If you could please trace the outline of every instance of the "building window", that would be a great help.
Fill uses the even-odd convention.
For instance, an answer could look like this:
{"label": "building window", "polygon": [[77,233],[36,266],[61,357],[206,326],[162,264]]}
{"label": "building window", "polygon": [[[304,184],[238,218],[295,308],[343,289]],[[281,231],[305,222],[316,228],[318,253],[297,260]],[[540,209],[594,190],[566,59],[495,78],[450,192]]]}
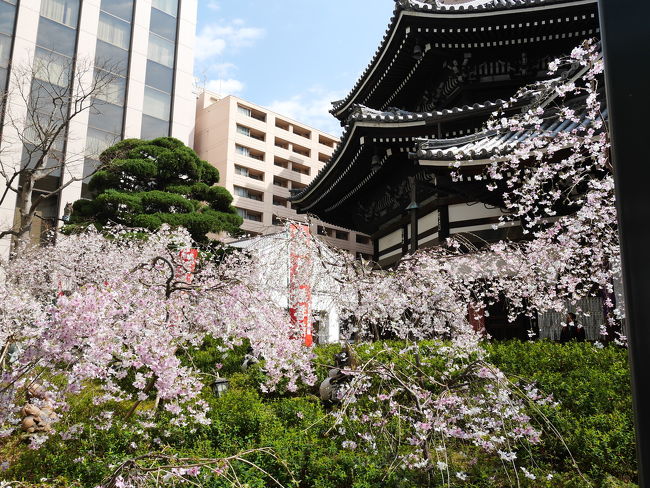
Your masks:
{"label": "building window", "polygon": [[72,57],[75,51],[76,35],[75,27],[71,27],[66,24],[57,22],[50,19],[48,17],[42,16],[40,20],[37,35],[37,45],[47,49],[64,55],[68,57]]}
{"label": "building window", "polygon": [[310,168],[307,166],[299,164],[294,162],[293,164],[292,162],[292,170],[296,172],[301,174],[308,175],[310,174]]}
{"label": "building window", "polygon": [[149,40],[148,49],[148,59],[166,67],[173,68],[174,64],[174,44],[173,42],[154,35],[152,35]]}
{"label": "building window", "polygon": [[78,0],[42,0],[40,11],[40,15],[61,24],[74,28],[76,28],[77,24],[79,5]]}
{"label": "building window", "polygon": [[310,157],[310,150],[307,148],[294,144],[292,148],[293,152],[306,157]]}
{"label": "building window", "polygon": [[259,201],[263,201],[263,193],[261,192],[237,186],[234,186],[234,194],[240,197],[248,198],[249,199]]}
{"label": "building window", "polygon": [[359,234],[357,234],[356,237],[356,243],[365,245],[370,244],[370,238],[366,236]]}
{"label": "building window", "polygon": [[239,124],[237,124],[236,129],[237,133],[253,138],[257,140],[264,141],[265,139],[265,135],[263,132],[256,130],[250,128]]}
{"label": "building window", "polygon": [[101,0],[101,10],[105,12],[109,13],[119,18],[130,22],[132,18],[133,8],[133,0],[122,0],[118,1],[112,0]]}
{"label": "building window", "polygon": [[238,104],[238,112],[243,115],[253,118],[260,121],[265,122],[266,120],[266,114],[260,111],[249,108],[242,105]]}
{"label": "building window", "polygon": [[276,147],[280,147],[280,148],[288,150],[289,149],[289,145],[288,141],[283,140],[278,138],[275,138],[275,143],[274,143]]}
{"label": "building window", "polygon": [[277,226],[284,226],[284,224],[285,222],[279,217],[275,215],[273,215],[272,218],[272,225]]}
{"label": "building window", "polygon": [[293,129],[294,134],[295,134],[302,137],[307,139],[311,139],[311,131],[310,131],[306,129],[294,126]]}
{"label": "building window", "polygon": [[245,146],[236,145],[236,153],[245,156],[250,156],[250,152],[248,148],[244,147]]}
{"label": "building window", "polygon": [[171,95],[147,86],[146,85],[144,95],[143,114],[162,120],[168,121],[171,107]]}
{"label": "building window", "polygon": [[277,176],[274,176],[273,183],[274,185],[279,186],[284,188],[288,188],[288,180]]}
{"label": "building window", "polygon": [[[126,96],[126,79],[131,39],[131,23],[133,16],[133,0],[101,0],[95,57],[95,79],[97,83],[105,83],[104,89],[95,94],[89,117],[83,175],[85,179],[82,185],[82,197],[90,197],[87,177],[98,168],[97,158],[102,151],[120,140],[123,130],[124,107]],[[157,80],[164,77],[156,75]],[[150,76],[148,67],[146,76]],[[153,85],[155,89],[161,86]],[[171,92],[171,85],[167,91]]]}
{"label": "building window", "polygon": [[237,154],[255,159],[260,161],[264,161],[264,153],[259,151],[253,150],[247,147],[237,144],[236,143],[235,148]]}
{"label": "building window", "polygon": [[335,230],[318,224],[317,229],[317,234],[320,235],[329,237],[333,237],[335,234]]}
{"label": "building window", "polygon": [[[8,76],[8,68],[11,55],[12,37],[14,33],[15,18],[16,12],[15,0],[8,2],[0,2],[0,90],[5,91],[7,86]],[[0,114],[0,124],[2,120],[3,114]]]}
{"label": "building window", "polygon": [[262,222],[262,213],[249,210],[240,208],[236,208],[237,213],[244,219],[256,222]]}
{"label": "building window", "polygon": [[118,19],[112,16],[102,12],[100,14],[97,37],[98,39],[126,50],[129,49],[131,29],[129,23]]}
{"label": "building window", "polygon": [[150,13],[149,36],[147,51],[147,64],[145,76],[145,95],[141,134],[141,138],[148,139],[170,135],[171,105],[174,74],[176,35],[178,21],[176,17],[178,12],[179,0],[153,0]]}
{"label": "building window", "polygon": [[336,230],[335,232],[335,236],[337,239],[344,240],[348,240],[349,238],[349,233],[345,231],[340,230]]}
{"label": "building window", "polygon": [[155,7],[151,9],[150,31],[164,38],[175,41],[176,33],[176,27],[177,21],[175,17],[159,10]]}
{"label": "building window", "polygon": [[239,175],[243,176],[260,181],[264,181],[264,173],[262,172],[256,171],[246,167],[238,165],[235,165],[235,173]]}
{"label": "building window", "polygon": [[275,157],[274,161],[274,165],[286,169],[290,168],[289,167],[289,161],[278,157]]}
{"label": "building window", "polygon": [[321,144],[332,148],[336,145],[336,141],[322,135],[319,135],[319,143]]}
{"label": "building window", "polygon": [[289,131],[290,129],[290,124],[287,122],[280,119],[276,118],[275,122],[275,126],[284,130]]}
{"label": "building window", "polygon": [[[177,13],[178,1],[176,0],[152,0],[152,6],[172,16],[176,17]],[[119,1],[115,3],[120,3]]]}
{"label": "building window", "polygon": [[275,195],[273,195],[273,205],[284,207],[286,208],[287,206],[288,200],[285,198]]}

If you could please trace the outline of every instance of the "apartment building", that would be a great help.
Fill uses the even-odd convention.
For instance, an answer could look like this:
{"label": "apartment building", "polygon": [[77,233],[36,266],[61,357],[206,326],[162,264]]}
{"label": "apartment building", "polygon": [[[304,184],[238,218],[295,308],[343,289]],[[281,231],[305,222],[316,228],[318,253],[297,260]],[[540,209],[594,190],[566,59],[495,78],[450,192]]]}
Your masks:
{"label": "apartment building", "polygon": [[[201,158],[210,162],[220,171],[221,179],[220,184],[226,187],[234,196],[233,204],[244,220],[242,229],[252,236],[273,233],[280,231],[285,218],[304,220],[306,216],[297,214],[288,199],[292,191],[304,189],[329,159],[339,141],[335,137],[235,96],[220,97],[216,94],[204,91],[198,95],[194,148]],[[368,257],[372,256],[372,246],[368,236],[316,221],[311,232],[322,234],[331,245]]]}
{"label": "apartment building", "polygon": [[[69,82],[71,90],[84,89],[84,83],[91,84],[94,76],[106,75],[105,70],[110,70],[111,87],[103,96],[99,109],[86,110],[74,118],[58,151],[79,156],[79,164],[66,166],[66,171],[54,172],[36,186],[36,194],[64,181],[87,176],[96,168],[96,156],[105,148],[124,138],[152,138],[162,136],[173,136],[188,144],[192,144],[195,112],[195,98],[193,92],[193,58],[198,0],[0,0],[0,85],[13,109],[26,103],[13,95],[15,84],[29,81],[12,76],[12,70],[45,62],[49,68],[45,82],[64,86]],[[40,209],[31,233],[36,241],[44,228],[56,226],[63,214],[65,204],[88,195],[87,181],[74,181],[56,198],[48,198],[45,206]],[[15,199],[5,198],[0,207],[0,228],[9,228],[15,219]],[[24,147],[2,147],[3,164],[24,165]],[[2,113],[3,142],[21,127],[9,126]],[[8,237],[0,242],[0,255],[7,255],[10,243]],[[89,74],[85,79],[75,76],[81,62]],[[35,69],[35,80],[42,71]]]}

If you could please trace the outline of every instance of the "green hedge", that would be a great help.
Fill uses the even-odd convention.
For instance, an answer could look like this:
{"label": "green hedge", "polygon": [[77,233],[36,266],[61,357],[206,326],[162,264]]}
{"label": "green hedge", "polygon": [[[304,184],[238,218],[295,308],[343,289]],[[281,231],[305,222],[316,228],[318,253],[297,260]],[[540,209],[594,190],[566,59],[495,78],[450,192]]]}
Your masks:
{"label": "green hedge", "polygon": [[[172,427],[164,413],[158,414],[153,432],[146,438],[133,423],[119,423],[109,431],[95,430],[89,420],[95,413],[91,393],[75,398],[69,422],[85,424],[87,431],[79,439],[64,441],[51,439],[38,451],[30,451],[13,437],[0,439],[0,461],[5,455],[11,462],[9,469],[0,473],[0,479],[21,479],[35,483],[42,478],[69,480],[69,486],[96,486],[110,471],[108,466],[128,458],[154,450],[182,456],[222,457],[255,447],[271,447],[287,466],[262,453],[248,458],[288,487],[321,488],[367,488],[439,486],[439,481],[424,474],[397,470],[389,474],[386,465],[373,454],[359,449],[352,451],[341,449],[340,441],[329,432],[332,425],[327,408],[317,399],[317,387],[303,387],[295,394],[264,395],[259,387],[263,379],[262,365],[255,365],[243,374],[240,370],[247,344],[227,353],[220,353],[218,341],[208,341],[183,358],[205,373],[213,373],[215,364],[221,363],[221,374],[230,379],[230,389],[224,397],[216,398],[208,387],[203,393],[209,404],[210,425],[194,429]],[[521,487],[575,488],[588,487],[633,488],[636,473],[627,352],[618,348],[599,349],[589,344],[572,344],[507,342],[486,345],[490,360],[511,377],[533,381],[560,404],[556,407],[544,407],[543,412],[558,430],[575,458],[584,478],[572,467],[561,441],[543,421],[539,424],[545,431],[542,444],[534,447],[533,455],[541,470],[555,473],[551,480],[541,479],[532,482],[520,476]],[[452,480],[452,486],[491,488],[507,487],[501,462],[468,448],[456,455],[477,457],[479,461],[466,482]],[[237,476],[251,488],[272,486],[270,479],[251,466],[241,463],[237,465]],[[323,379],[338,345],[316,348],[318,377]],[[355,346],[355,355],[360,362],[378,351],[379,344]],[[231,486],[222,479],[214,479],[202,485],[217,488]],[[118,419],[128,405],[115,405]],[[299,484],[294,484],[286,468],[292,472]],[[421,348],[434,348],[428,343],[422,343]],[[539,418],[539,412],[531,411],[530,415]]]}
{"label": "green hedge", "polygon": [[[636,480],[637,471],[635,453],[632,406],[627,350],[615,347],[597,348],[589,343],[573,343],[562,345],[547,341],[521,343],[522,342],[493,343],[487,345],[491,362],[510,375],[522,377],[529,381],[534,381],[544,392],[553,394],[554,399],[560,403],[559,408],[545,411],[551,421],[560,432],[582,471],[597,482],[597,486],[610,475],[624,481]],[[559,439],[548,432],[545,442],[537,451],[540,456],[559,471],[567,469],[570,463]]]}

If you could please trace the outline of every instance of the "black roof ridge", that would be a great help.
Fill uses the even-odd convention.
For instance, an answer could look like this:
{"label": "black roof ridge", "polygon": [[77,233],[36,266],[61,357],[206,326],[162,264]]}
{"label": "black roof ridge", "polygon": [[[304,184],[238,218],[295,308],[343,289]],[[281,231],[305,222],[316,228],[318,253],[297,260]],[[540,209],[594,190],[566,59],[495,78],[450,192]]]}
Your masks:
{"label": "black roof ridge", "polygon": [[448,12],[459,13],[468,13],[516,8],[520,8],[545,5],[559,3],[571,2],[576,0],[486,0],[482,3],[474,4],[471,0],[464,4],[442,4],[435,0],[430,1],[422,0],[396,0],[402,10],[425,11],[432,11],[450,13]]}

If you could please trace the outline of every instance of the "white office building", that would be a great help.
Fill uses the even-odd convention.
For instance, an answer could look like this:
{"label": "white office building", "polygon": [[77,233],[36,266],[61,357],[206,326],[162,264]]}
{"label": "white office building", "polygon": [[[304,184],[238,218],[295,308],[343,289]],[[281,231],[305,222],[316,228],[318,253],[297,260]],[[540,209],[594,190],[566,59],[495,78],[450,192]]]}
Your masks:
{"label": "white office building", "polygon": [[[36,191],[45,191],[68,178],[73,179],[88,175],[96,165],[95,159],[100,150],[122,139],[172,136],[192,145],[195,113],[195,101],[193,93],[193,57],[198,0],[0,0],[0,85],[7,96],[6,106],[15,111],[28,104],[15,95],[12,84],[30,82],[15,76],[17,70],[25,66],[34,66],[41,60],[47,60],[50,66],[48,83],[52,83],[52,69],[72,67],[72,73],[58,78],[69,80],[73,91],[93,82],[93,76],[100,76],[102,70],[111,70],[111,90],[104,95],[99,109],[85,110],[72,120],[60,150],[67,154],[81,155],[79,163],[54,172],[38,183]],[[88,195],[87,181],[73,181],[57,198],[48,198],[45,205],[40,208],[32,229],[33,240],[37,240],[45,229],[57,225],[66,203]],[[20,127],[7,123],[6,109],[3,109],[2,144],[0,155],[3,165],[20,165],[25,159],[23,148],[7,142]],[[15,197],[11,195],[0,203],[0,229],[7,229],[15,220]],[[10,247],[9,237],[0,241],[0,255],[6,256]],[[88,75],[84,78],[74,74],[82,62]]]}

